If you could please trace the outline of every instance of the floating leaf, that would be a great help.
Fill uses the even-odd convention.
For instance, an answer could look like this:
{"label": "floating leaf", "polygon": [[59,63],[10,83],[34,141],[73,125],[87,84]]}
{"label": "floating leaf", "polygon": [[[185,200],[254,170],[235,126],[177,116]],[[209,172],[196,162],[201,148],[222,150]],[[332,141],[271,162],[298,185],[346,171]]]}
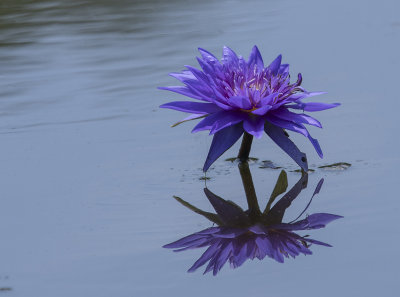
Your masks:
{"label": "floating leaf", "polygon": [[272,161],[268,160],[264,160],[266,161],[262,161],[262,165],[258,167],[261,168],[277,169],[281,169],[283,167],[275,165]]}
{"label": "floating leaf", "polygon": [[324,169],[327,170],[336,170],[340,171],[341,170],[345,170],[352,166],[351,165],[350,163],[342,162],[337,162],[339,163],[335,163],[327,165],[319,166],[318,168]]}

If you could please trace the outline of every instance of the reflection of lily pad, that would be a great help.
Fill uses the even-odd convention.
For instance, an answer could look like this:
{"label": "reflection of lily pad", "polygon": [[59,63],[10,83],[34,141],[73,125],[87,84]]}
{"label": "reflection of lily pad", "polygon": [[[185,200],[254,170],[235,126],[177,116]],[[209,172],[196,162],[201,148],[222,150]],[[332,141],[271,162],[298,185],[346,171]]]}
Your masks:
{"label": "reflection of lily pad", "polygon": [[262,165],[258,167],[261,168],[277,169],[283,168],[280,166],[275,165],[272,161],[268,160],[264,160],[263,162],[262,160]]}
{"label": "reflection of lily pad", "polygon": [[[301,169],[297,169],[295,170],[289,171],[291,172],[295,172],[300,173],[303,171]],[[307,173],[311,173],[316,171],[313,169],[308,169]]]}
{"label": "reflection of lily pad", "polygon": [[[235,157],[231,158],[229,158],[224,161],[227,161],[232,162],[232,163],[236,161],[239,161],[239,158]],[[249,157],[248,160],[252,162],[257,162],[258,160],[258,158],[253,157]]]}
{"label": "reflection of lily pad", "polygon": [[0,291],[12,291],[12,288],[8,287],[2,287],[1,286]]}
{"label": "reflection of lily pad", "polygon": [[342,162],[337,162],[339,163],[335,163],[327,165],[319,166],[318,168],[324,169],[327,170],[345,170],[352,166],[351,165],[350,163]]}

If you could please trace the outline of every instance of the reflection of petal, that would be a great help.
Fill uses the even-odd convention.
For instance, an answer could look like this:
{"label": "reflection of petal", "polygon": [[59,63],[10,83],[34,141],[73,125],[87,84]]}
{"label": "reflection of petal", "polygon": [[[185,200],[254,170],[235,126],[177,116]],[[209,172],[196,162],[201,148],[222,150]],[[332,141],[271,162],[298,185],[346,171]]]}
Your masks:
{"label": "reflection of petal", "polygon": [[241,225],[248,225],[250,222],[247,215],[245,213],[240,207],[231,201],[227,201],[216,195],[206,188],[205,187],[204,191],[206,195],[222,222],[226,225],[234,226]]}
{"label": "reflection of petal", "polygon": [[215,245],[211,245],[203,254],[193,265],[188,271],[189,272],[194,272],[195,270],[203,265],[209,261],[219,249],[219,245],[217,244],[213,244]]}

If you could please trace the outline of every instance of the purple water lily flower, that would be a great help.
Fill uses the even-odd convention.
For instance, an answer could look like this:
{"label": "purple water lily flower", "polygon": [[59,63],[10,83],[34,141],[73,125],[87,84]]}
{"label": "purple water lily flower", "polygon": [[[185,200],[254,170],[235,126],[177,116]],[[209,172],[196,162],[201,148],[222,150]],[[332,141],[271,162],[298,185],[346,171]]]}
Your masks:
{"label": "purple water lily flower", "polygon": [[258,258],[260,260],[269,257],[283,264],[285,258],[294,258],[300,254],[311,255],[310,245],[315,244],[329,247],[332,245],[295,233],[299,231],[323,228],[329,223],[343,216],[326,213],[317,213],[309,215],[305,219],[297,220],[303,215],[310,205],[315,195],[319,193],[324,180],[320,180],[309,203],[297,218],[287,224],[282,222],[286,210],[308,184],[308,174],[303,175],[295,185],[277,202],[271,206],[277,196],[285,192],[287,187],[287,174],[282,171],[265,209],[261,213],[255,194],[250,172],[247,163],[239,165],[247,198],[249,209],[245,211],[232,201],[226,200],[216,195],[206,188],[203,190],[215,210],[216,214],[201,210],[180,198],[175,196],[178,201],[191,210],[205,217],[217,225],[195,233],[164,246],[178,252],[190,249],[208,248],[187,272],[192,272],[209,262],[204,273],[212,271],[215,276],[228,261],[233,269],[241,266],[246,260]]}
{"label": "purple water lily flower", "polygon": [[199,48],[201,58],[197,58],[202,70],[190,66],[186,66],[188,70],[170,74],[186,85],[159,88],[171,91],[202,101],[203,102],[183,101],[176,101],[161,105],[160,108],[167,108],[189,113],[190,115],[174,125],[191,120],[203,118],[194,128],[192,132],[207,130],[214,136],[203,170],[207,171],[211,164],[236,142],[243,134],[260,138],[264,130],[273,141],[285,151],[303,170],[308,171],[307,160],[305,154],[301,152],[287,136],[284,129],[300,133],[308,138],[321,158],[323,154],[318,141],[311,137],[304,124],[322,127],[320,122],[307,114],[292,112],[296,110],[313,112],[332,108],[338,106],[338,103],[331,104],[312,102],[302,102],[306,98],[322,94],[322,92],[308,92],[300,86],[303,78],[300,73],[295,83],[290,83],[289,64],[281,64],[281,54],[271,64],[265,67],[259,49],[255,45],[248,60],[236,55],[230,48],[224,46],[222,59],[220,62],[214,55],[203,49]]}

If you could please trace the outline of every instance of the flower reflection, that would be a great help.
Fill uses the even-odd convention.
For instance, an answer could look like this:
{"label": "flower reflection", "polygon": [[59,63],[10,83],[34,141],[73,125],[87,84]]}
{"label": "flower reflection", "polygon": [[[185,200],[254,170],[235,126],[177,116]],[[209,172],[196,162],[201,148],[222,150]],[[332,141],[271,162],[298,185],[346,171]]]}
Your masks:
{"label": "flower reflection", "polygon": [[[306,186],[308,176],[304,174],[294,187],[290,190],[270,209],[271,205],[276,197],[286,191],[287,185],[287,178],[286,173],[282,171],[274,190],[264,211],[260,211],[251,178],[250,172],[246,163],[239,164],[246,192],[249,208],[246,212],[234,203],[217,196],[206,188],[204,192],[215,210],[216,214],[205,212],[191,205],[182,199],[174,197],[180,202],[192,210],[206,217],[218,225],[187,236],[163,247],[180,251],[198,248],[209,247],[187,272],[192,272],[208,262],[204,273],[212,271],[215,276],[228,261],[233,269],[240,266],[247,260],[256,258],[260,260],[269,257],[283,264],[285,258],[294,258],[301,254],[308,255],[312,253],[309,247],[313,244],[331,247],[331,245],[308,237],[308,235],[302,236],[295,232],[323,228],[332,221],[343,217],[326,213],[318,213],[312,214],[303,219],[286,223],[282,222],[283,215],[291,203]],[[323,183],[323,178],[317,186],[311,199],[318,193]],[[310,202],[298,218],[305,212],[311,202]]]}

